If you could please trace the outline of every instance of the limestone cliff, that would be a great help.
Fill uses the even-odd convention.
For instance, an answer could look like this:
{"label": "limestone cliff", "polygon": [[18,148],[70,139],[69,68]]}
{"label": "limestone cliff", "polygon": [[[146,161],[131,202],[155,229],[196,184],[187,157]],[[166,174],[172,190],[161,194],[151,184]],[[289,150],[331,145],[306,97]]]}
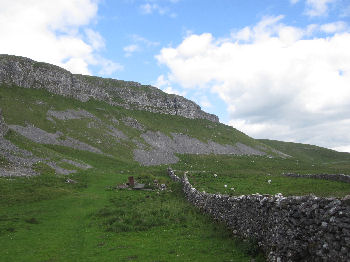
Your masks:
{"label": "limestone cliff", "polygon": [[27,88],[41,88],[53,93],[69,97],[73,97],[83,102],[87,101],[91,98],[106,102],[112,105],[121,106],[128,109],[135,109],[173,115],[177,115],[192,119],[206,119],[215,122],[219,122],[218,117],[212,114],[209,114],[201,110],[199,106],[193,102],[180,96],[167,94],[160,90],[154,87],[133,82],[82,75],[73,74],[66,70],[54,65],[34,61],[30,59],[21,57],[6,55],[0,55],[0,84],[15,85]]}

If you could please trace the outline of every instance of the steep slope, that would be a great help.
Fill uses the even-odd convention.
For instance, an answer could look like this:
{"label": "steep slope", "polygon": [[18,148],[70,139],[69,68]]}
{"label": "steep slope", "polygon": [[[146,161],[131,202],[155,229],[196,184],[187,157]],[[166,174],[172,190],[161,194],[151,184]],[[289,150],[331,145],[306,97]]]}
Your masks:
{"label": "steep slope", "polygon": [[[146,166],[176,163],[180,160],[178,154],[207,155],[278,155],[273,149],[258,142],[235,129],[220,123],[211,115],[204,112],[194,103],[181,97],[168,95],[153,87],[145,87],[134,83],[115,80],[73,75],[66,71],[54,66],[35,62],[28,59],[2,55],[0,59],[0,78],[1,138],[0,155],[6,164],[1,164],[2,176],[16,176],[38,174],[43,165],[54,169],[57,174],[67,174],[91,167],[79,156],[85,152],[129,163],[134,163]],[[177,102],[164,107],[163,102],[172,100]],[[151,110],[149,105],[154,105]]]}
{"label": "steep slope", "polygon": [[104,101],[112,105],[121,106],[128,109],[137,109],[173,115],[183,116],[192,119],[198,118],[205,119],[215,122],[219,121],[217,116],[206,113],[195,103],[180,96],[167,94],[156,88],[151,86],[145,86],[135,82],[130,82],[112,79],[106,79],[82,75],[75,75],[59,67],[44,63],[37,62],[27,58],[5,55],[0,55],[0,83],[8,85],[14,85],[26,88],[36,88],[45,89],[53,93],[69,97],[73,97],[81,101],[85,102],[92,98],[100,101]]}

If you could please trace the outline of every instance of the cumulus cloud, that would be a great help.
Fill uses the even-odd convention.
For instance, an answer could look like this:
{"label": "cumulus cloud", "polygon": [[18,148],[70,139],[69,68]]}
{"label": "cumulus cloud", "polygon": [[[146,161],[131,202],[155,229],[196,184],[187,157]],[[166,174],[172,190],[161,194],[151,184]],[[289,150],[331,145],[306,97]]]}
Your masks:
{"label": "cumulus cloud", "polygon": [[0,33],[1,37],[0,46],[0,53],[18,55],[28,57],[40,61],[48,62],[65,68],[75,73],[90,74],[89,65],[99,66],[102,73],[112,73],[114,68],[114,70],[121,69],[121,66],[98,55],[98,51],[104,48],[105,44],[103,37],[97,32],[90,28],[89,25],[96,17],[98,8],[98,1],[94,0],[65,0],[53,2],[52,1],[30,0],[20,0],[12,1],[0,0]]}
{"label": "cumulus cloud", "polygon": [[[216,39],[210,33],[187,36],[179,46],[164,48],[156,58],[162,64],[168,67],[170,72],[166,80],[171,83],[179,83],[182,87],[214,92],[226,103],[230,118],[229,123],[252,136],[259,138],[267,138],[308,143],[334,148],[350,144],[350,87],[350,35],[349,31],[344,31],[344,26],[314,25],[311,31],[309,27],[301,28],[289,26],[282,23],[283,16],[276,17],[266,17],[256,25],[233,32],[231,39]],[[322,31],[329,34],[323,37],[309,34]]]}

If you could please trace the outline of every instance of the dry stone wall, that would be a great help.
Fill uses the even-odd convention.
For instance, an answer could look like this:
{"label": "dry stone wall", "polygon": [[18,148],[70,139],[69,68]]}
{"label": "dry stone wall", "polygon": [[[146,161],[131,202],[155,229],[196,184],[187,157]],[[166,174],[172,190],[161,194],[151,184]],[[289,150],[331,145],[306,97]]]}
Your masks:
{"label": "dry stone wall", "polygon": [[285,176],[292,177],[311,178],[328,180],[345,182],[348,183],[350,183],[350,177],[349,175],[341,174],[300,174],[286,173]]}
{"label": "dry stone wall", "polygon": [[168,173],[173,180],[183,183],[183,190],[188,201],[217,220],[225,222],[233,233],[246,238],[255,239],[266,254],[268,261],[346,261],[350,261],[350,199],[346,197],[342,199],[332,198],[321,198],[313,196],[296,196],[284,197],[281,193],[273,196],[256,194],[233,197],[217,194],[211,194],[199,191],[190,184],[186,175],[182,179],[175,175],[174,171],[169,168]]}

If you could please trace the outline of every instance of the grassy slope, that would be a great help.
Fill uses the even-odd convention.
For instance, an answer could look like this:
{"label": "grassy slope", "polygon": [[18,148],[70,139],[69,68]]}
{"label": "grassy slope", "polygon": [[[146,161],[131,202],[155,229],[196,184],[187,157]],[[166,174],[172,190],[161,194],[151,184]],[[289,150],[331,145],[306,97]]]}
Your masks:
{"label": "grassy slope", "polygon": [[283,152],[287,152],[287,154],[292,156],[300,160],[314,162],[319,163],[324,162],[328,163],[330,162],[337,163],[341,163],[350,162],[350,154],[348,153],[338,152],[333,150],[312,145],[303,144],[299,143],[285,142],[273,140],[264,139],[260,139],[259,141],[274,148]]}
{"label": "grassy slope", "polygon": [[[59,130],[65,134],[90,144],[113,156],[110,157],[53,145],[39,145],[14,132],[9,132],[5,137],[20,147],[31,151],[39,157],[49,157],[55,160],[64,158],[86,162],[95,168],[85,171],[81,170],[76,174],[68,176],[56,176],[52,169],[43,164],[35,166],[43,175],[37,177],[12,179],[0,178],[0,229],[1,261],[197,261],[250,261],[251,245],[236,240],[220,225],[212,222],[188,204],[183,197],[179,185],[173,185],[166,175],[166,166],[142,168],[132,160],[132,150],[135,146],[127,141],[117,141],[106,135],[106,126],[113,124],[111,118],[121,119],[125,116],[131,116],[151,130],[160,130],[165,133],[186,131],[199,137],[211,138],[211,133],[204,128],[212,122],[199,120],[194,127],[191,121],[177,116],[168,116],[138,111],[130,111],[94,101],[86,103],[50,94],[42,90],[0,87],[0,102],[6,123],[24,125],[29,122],[40,128],[53,133]],[[133,175],[140,181],[146,182],[156,178],[173,189],[164,193],[108,190],[112,186],[127,181],[128,175]],[[85,128],[92,119],[81,119],[65,121],[56,120],[56,125],[45,118],[48,109],[56,110],[77,109],[85,109],[102,120],[93,128]],[[116,127],[132,138],[139,138],[140,132],[125,125],[121,122]],[[211,129],[227,133],[225,139],[233,143],[239,138],[231,138],[230,135],[237,132],[222,125]],[[79,184],[65,184],[66,177],[76,180]],[[251,143],[255,142],[250,138],[238,132],[236,133]],[[8,164],[4,159],[0,159],[3,166]],[[182,125],[189,125],[186,129]]]}
{"label": "grassy slope", "polygon": [[[64,179],[48,173],[42,176],[34,178],[9,180],[1,179],[0,231],[1,261],[194,261],[198,259],[208,261],[249,261],[249,259],[220,225],[213,224],[182,199],[180,190],[174,184],[173,192],[162,193],[138,191],[117,191],[105,189],[111,186],[125,181],[129,174],[142,174],[142,170],[118,162],[118,167],[109,170],[104,167],[110,165],[108,160],[99,159],[99,167],[70,177],[80,182],[74,185],[64,183]],[[146,172],[162,179],[167,180],[163,175],[163,169],[157,168]],[[144,228],[128,227],[136,223],[147,225],[148,230]],[[116,217],[120,220],[118,225],[109,221]]]}
{"label": "grassy slope", "polygon": [[[92,100],[86,103],[71,99],[51,94],[43,90],[38,90],[19,88],[10,88],[2,86],[0,89],[0,103],[5,119],[8,124],[13,124],[24,125],[29,122],[40,128],[50,132],[55,132],[59,130],[65,134],[83,141],[103,150],[107,149],[109,154],[119,157],[121,153],[126,154],[124,161],[129,160],[134,144],[126,142],[117,143],[106,135],[106,125],[113,125],[111,118],[121,119],[126,116],[135,118],[149,130],[156,131],[160,131],[168,135],[173,132],[187,134],[198,139],[206,142],[209,140],[224,144],[233,144],[240,142],[255,147],[259,147],[260,143],[239,131],[223,124],[215,123],[206,120],[198,119],[192,120],[181,117],[147,112],[146,111],[128,110],[118,107],[114,107],[102,102]],[[56,120],[56,125],[46,119],[46,113],[49,109],[58,111],[69,109],[85,109],[103,121],[94,128],[86,128],[91,119],[80,119],[65,121]],[[135,138],[139,139],[141,132],[135,129],[128,127],[121,122],[116,127],[125,133],[131,138]],[[101,143],[96,142],[100,139]]]}
{"label": "grassy slope", "polygon": [[[349,194],[350,190],[350,184],[339,182],[313,179],[284,177],[283,173],[313,174],[317,173],[340,174],[350,174],[350,154],[337,152],[329,149],[309,145],[268,140],[258,140],[261,142],[293,157],[284,159],[280,158],[258,157],[242,157],[216,156],[214,161],[206,156],[182,156],[183,160],[173,167],[181,172],[189,171],[189,176],[192,183],[199,189],[208,192],[214,193],[218,192],[233,195],[249,194],[253,193],[268,194],[272,194],[281,193],[285,195],[299,195],[314,194],[318,196],[330,196],[341,197]],[[271,179],[271,183],[267,182]],[[191,164],[184,164],[187,162]]]}
{"label": "grassy slope", "polygon": [[[182,156],[182,161],[172,167],[177,170],[180,175],[185,171],[189,171],[190,180],[197,189],[213,193],[218,192],[233,195],[250,194],[254,193],[267,194],[272,194],[281,193],[284,195],[299,195],[314,194],[318,196],[332,196],[341,197],[349,194],[350,190],[350,184],[341,182],[329,181],[316,179],[284,177],[282,173],[292,172],[301,174],[318,173],[350,173],[350,169],[348,165],[340,165],[330,162],[317,163],[305,161],[299,161],[293,158],[287,159],[283,159],[263,157],[243,157],[218,156],[214,157],[202,156]],[[271,180],[270,185],[267,180]],[[228,185],[226,189],[224,185]],[[214,174],[218,175],[215,178]]]}
{"label": "grassy slope", "polygon": [[[249,261],[253,248],[249,245],[245,245],[233,239],[220,225],[213,223],[206,217],[201,215],[184,200],[178,186],[171,183],[166,175],[166,166],[142,168],[132,160],[132,150],[136,146],[128,141],[117,141],[106,135],[106,126],[113,124],[111,118],[121,119],[125,116],[130,116],[136,119],[150,130],[161,131],[167,134],[172,132],[185,133],[204,141],[209,139],[221,143],[233,144],[239,142],[258,147],[259,143],[240,132],[224,125],[212,123],[205,120],[191,120],[180,117],[126,110],[95,101],[84,103],[71,99],[50,94],[42,90],[0,87],[0,104],[7,123],[25,125],[26,121],[49,132],[61,131],[65,134],[90,144],[113,156],[109,157],[59,146],[45,145],[38,145],[12,131],[7,134],[7,138],[22,148],[32,151],[35,155],[59,160],[63,158],[83,161],[95,167],[87,171],[80,170],[77,174],[68,176],[80,183],[72,185],[64,182],[66,177],[53,175],[53,170],[44,165],[35,167],[44,174],[38,177],[12,179],[0,178],[0,251],[1,261]],[[350,188],[347,184],[314,180],[286,178],[279,176],[283,172],[313,173],[317,172],[342,173],[349,173],[349,167],[345,162],[339,166],[330,161],[316,162],[304,159],[298,161],[294,158],[288,159],[260,157],[208,156],[199,156],[180,155],[180,162],[172,166],[180,172],[189,170],[196,187],[207,191],[239,194],[246,193],[272,193],[303,194],[312,192],[321,195],[344,195]],[[138,180],[146,182],[155,179],[167,184],[173,190],[165,193],[108,190],[110,187],[126,181],[129,175],[134,175]],[[47,110],[79,109],[87,110],[103,121],[92,128],[85,128],[92,119],[83,119],[64,121],[56,120],[56,125],[46,119]],[[132,138],[139,138],[140,132],[125,125],[121,122],[116,127]],[[237,188],[234,192],[224,188],[223,184]],[[0,159],[0,165],[4,166],[8,164],[4,159]],[[268,178],[273,181],[270,186],[265,182]],[[218,174],[217,178],[212,177],[214,173]]]}

